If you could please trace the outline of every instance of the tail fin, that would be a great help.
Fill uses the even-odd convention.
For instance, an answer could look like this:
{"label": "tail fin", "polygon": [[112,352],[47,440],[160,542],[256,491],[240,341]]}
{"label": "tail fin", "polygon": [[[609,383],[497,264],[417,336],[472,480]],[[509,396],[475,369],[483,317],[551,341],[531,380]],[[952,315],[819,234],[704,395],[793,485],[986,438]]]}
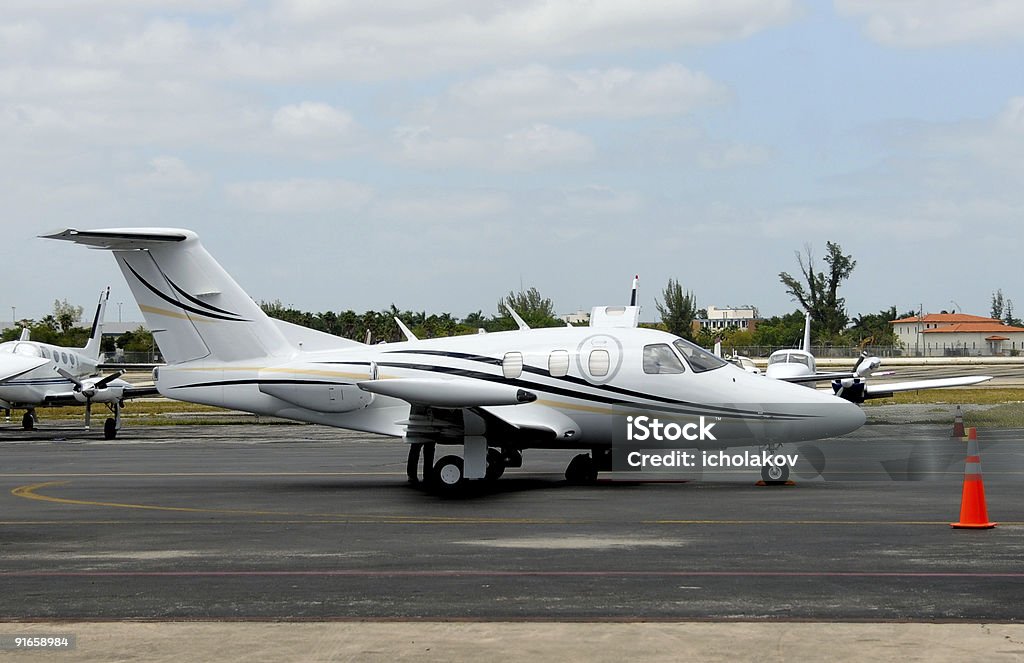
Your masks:
{"label": "tail fin", "polygon": [[68,229],[42,236],[112,251],[166,361],[171,364],[206,358],[221,361],[287,356],[297,351],[276,325],[207,252],[193,231],[158,228],[128,228],[121,229],[82,230]]}
{"label": "tail fin", "polygon": [[805,323],[802,346],[801,349],[807,352],[810,352],[811,344],[811,315],[808,310],[805,314]]}
{"label": "tail fin", "polygon": [[109,296],[110,289],[109,285],[105,290],[100,293],[99,300],[94,317],[89,339],[86,345],[82,351],[83,354],[93,359],[98,359],[100,354],[105,310]]}

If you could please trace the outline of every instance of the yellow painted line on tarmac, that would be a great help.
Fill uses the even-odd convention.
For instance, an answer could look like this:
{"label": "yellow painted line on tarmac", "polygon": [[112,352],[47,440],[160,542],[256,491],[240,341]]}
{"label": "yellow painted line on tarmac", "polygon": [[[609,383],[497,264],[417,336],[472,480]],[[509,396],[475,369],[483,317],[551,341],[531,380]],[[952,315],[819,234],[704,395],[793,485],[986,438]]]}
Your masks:
{"label": "yellow painted line on tarmac", "polygon": [[44,482],[16,487],[10,491],[13,496],[26,499],[67,505],[174,512],[245,515],[252,516],[288,517],[329,519],[342,521],[407,524],[564,524],[571,521],[559,519],[508,518],[475,518],[436,516],[381,515],[367,514],[305,513],[255,510],[220,509],[125,503],[63,498],[42,494],[36,491],[49,487],[68,485],[69,482]]}

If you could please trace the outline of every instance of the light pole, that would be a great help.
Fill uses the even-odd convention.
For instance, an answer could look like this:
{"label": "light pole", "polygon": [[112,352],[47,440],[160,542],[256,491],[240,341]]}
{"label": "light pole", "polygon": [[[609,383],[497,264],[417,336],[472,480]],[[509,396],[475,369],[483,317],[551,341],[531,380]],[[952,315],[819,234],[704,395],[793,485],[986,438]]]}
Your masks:
{"label": "light pole", "polygon": [[122,321],[121,316],[122,310],[122,306],[123,302],[117,302],[118,310],[118,323],[120,324]]}
{"label": "light pole", "polygon": [[12,327],[15,328],[17,327],[16,312],[16,308],[17,307],[13,306],[11,307],[12,311]]}

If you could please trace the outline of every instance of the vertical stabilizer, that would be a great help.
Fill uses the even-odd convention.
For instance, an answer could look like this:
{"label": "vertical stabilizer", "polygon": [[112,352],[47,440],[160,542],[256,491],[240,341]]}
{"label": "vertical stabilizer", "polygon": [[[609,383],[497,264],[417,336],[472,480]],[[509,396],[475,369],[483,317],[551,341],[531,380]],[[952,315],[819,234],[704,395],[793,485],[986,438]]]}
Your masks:
{"label": "vertical stabilizer", "polygon": [[171,364],[206,358],[211,360],[224,361],[287,356],[297,351],[273,322],[203,247],[195,233],[187,230],[155,228],[128,228],[124,229],[83,230],[69,229],[43,236],[112,251],[166,361]]}
{"label": "vertical stabilizer", "polygon": [[805,322],[803,338],[801,349],[809,353],[811,348],[811,315],[809,311],[805,313]]}
{"label": "vertical stabilizer", "polygon": [[110,286],[100,293],[98,304],[94,316],[89,339],[86,345],[83,349],[82,354],[87,356],[94,360],[98,360],[100,354],[102,338],[105,309],[109,298]]}

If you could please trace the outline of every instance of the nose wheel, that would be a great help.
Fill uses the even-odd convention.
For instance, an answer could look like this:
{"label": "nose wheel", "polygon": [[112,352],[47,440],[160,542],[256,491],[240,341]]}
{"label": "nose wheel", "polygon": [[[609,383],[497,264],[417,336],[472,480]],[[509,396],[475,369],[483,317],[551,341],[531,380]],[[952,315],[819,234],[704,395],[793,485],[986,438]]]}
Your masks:
{"label": "nose wheel", "polygon": [[767,465],[761,468],[761,476],[763,481],[767,484],[783,484],[788,481],[790,473],[790,469],[788,465]]}

